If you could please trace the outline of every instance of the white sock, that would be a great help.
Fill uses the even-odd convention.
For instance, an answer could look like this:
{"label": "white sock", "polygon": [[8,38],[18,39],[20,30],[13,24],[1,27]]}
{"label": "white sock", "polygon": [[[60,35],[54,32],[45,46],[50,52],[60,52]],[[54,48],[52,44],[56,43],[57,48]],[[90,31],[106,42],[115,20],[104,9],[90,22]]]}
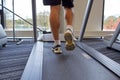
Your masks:
{"label": "white sock", "polygon": [[54,45],[61,45],[61,41],[59,40],[54,40]]}
{"label": "white sock", "polygon": [[67,25],[66,30],[69,29],[73,32],[73,27],[71,25]]}

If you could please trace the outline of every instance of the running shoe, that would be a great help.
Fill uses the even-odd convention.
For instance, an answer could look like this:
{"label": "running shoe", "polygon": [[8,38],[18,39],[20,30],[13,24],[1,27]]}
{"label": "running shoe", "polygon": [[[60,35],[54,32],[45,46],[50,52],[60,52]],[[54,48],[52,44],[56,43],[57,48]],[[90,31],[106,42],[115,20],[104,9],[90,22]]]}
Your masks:
{"label": "running shoe", "polygon": [[52,51],[57,54],[61,54],[62,52],[61,46],[59,45],[54,45],[56,46],[52,47]]}
{"label": "running shoe", "polygon": [[67,29],[64,35],[65,41],[66,41],[65,46],[66,50],[74,50],[75,49],[75,45],[73,37],[73,34],[71,30],[69,29]]}

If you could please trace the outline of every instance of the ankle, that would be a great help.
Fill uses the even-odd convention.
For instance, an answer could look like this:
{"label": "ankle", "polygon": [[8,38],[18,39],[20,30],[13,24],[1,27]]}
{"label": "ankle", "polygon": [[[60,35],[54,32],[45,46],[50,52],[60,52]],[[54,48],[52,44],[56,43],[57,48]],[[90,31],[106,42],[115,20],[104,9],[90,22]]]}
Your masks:
{"label": "ankle", "polygon": [[61,41],[59,40],[54,40],[54,46],[59,45],[61,45]]}
{"label": "ankle", "polygon": [[69,31],[73,32],[73,27],[71,25],[67,25],[66,30],[71,30]]}

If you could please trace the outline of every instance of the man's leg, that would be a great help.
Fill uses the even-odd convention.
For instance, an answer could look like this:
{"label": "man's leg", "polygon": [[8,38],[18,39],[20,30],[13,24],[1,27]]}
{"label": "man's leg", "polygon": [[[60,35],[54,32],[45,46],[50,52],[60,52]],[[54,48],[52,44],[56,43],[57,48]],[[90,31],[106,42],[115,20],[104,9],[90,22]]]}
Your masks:
{"label": "man's leg", "polygon": [[56,6],[51,6],[50,9],[51,7],[50,18],[50,23],[51,29],[53,34],[54,40],[59,40],[59,31],[60,25],[59,18],[60,10],[60,6],[58,5]]}
{"label": "man's leg", "polygon": [[59,17],[60,13],[60,5],[56,5],[54,6],[50,6],[51,10],[50,15],[50,24],[53,36],[54,40],[54,45],[53,49],[55,53],[61,53],[60,44],[59,34],[60,22],[60,15]]}
{"label": "man's leg", "polygon": [[73,13],[72,8],[65,8],[65,17],[67,25],[71,25],[72,28],[73,22]]}

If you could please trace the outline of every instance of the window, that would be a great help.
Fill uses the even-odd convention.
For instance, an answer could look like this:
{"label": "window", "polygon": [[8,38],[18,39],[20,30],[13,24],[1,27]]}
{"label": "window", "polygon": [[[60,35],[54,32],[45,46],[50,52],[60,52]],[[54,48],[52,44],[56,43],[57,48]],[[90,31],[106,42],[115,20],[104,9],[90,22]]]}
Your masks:
{"label": "window", "polygon": [[[13,31],[14,35],[18,37],[21,37],[24,35],[20,36],[22,35],[19,36],[19,33],[16,31],[19,31],[26,32],[24,31],[33,32],[32,13],[32,7],[31,0],[9,0],[4,0],[5,6],[8,9],[5,9],[5,24],[6,30]],[[48,6],[44,6],[42,2],[42,0],[36,0],[36,9],[37,15],[36,13],[37,19],[37,26],[41,27],[41,29],[48,30],[50,30],[49,21],[49,8]],[[14,18],[14,24],[13,21],[13,15],[12,11],[13,12],[15,13]],[[13,1],[14,1],[14,12],[13,9]]]}
{"label": "window", "polygon": [[[18,16],[15,15],[15,29],[18,29],[16,30],[21,29],[19,30],[24,29],[22,30],[28,29],[32,29],[32,25],[31,25],[32,23],[32,9],[31,0],[14,0],[14,14],[15,13],[20,16],[19,18]],[[43,6],[42,0],[36,0],[37,19],[37,26],[43,27],[45,29],[49,29],[49,7],[47,6]],[[6,28],[8,29],[12,29],[12,27],[13,25],[12,26],[13,20],[12,22],[13,18],[13,15],[10,11],[6,10],[5,9],[6,17]],[[12,2],[13,0],[6,0],[5,3],[5,7],[12,11],[13,11],[13,6]],[[27,21],[22,20],[20,17],[21,17],[24,19]],[[25,22],[28,21],[29,23]],[[31,24],[29,24],[30,22]]]}

